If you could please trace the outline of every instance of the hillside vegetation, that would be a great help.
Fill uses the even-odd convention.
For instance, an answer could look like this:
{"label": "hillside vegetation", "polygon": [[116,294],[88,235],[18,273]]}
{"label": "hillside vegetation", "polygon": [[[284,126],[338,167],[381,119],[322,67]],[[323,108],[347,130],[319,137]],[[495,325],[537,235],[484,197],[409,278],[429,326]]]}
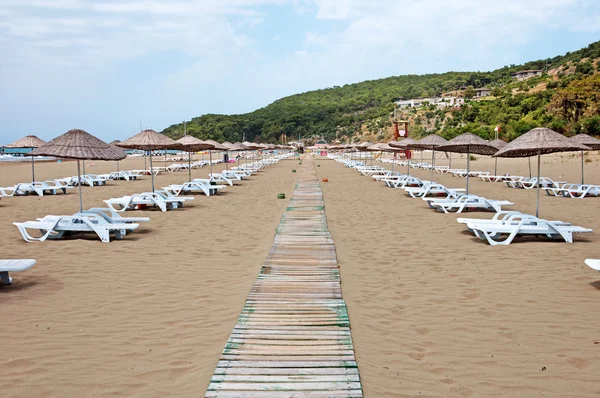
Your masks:
{"label": "hillside vegetation", "polygon": [[[549,59],[534,61],[521,65],[512,65],[490,72],[451,72],[440,74],[398,76],[318,90],[286,97],[253,112],[239,115],[225,115],[209,114],[197,117],[187,123],[187,133],[203,139],[240,141],[245,133],[246,140],[260,142],[279,142],[281,135],[285,133],[290,140],[300,137],[307,139],[322,137],[329,141],[337,137],[341,139],[360,140],[366,137],[373,140],[390,139],[394,101],[401,99],[431,97],[466,87],[492,87],[491,97],[469,101],[460,108],[445,110],[429,105],[401,111],[398,116],[409,121],[411,138],[436,133],[449,139],[468,130],[485,138],[492,138],[494,126],[501,125],[501,136],[506,139],[512,139],[534,127],[545,126],[568,135],[584,132],[594,135],[600,135],[600,76],[599,71],[600,41],[580,50]],[[521,82],[514,81],[510,73],[526,69],[543,69],[543,75]],[[184,124],[174,124],[162,132],[175,139],[183,136]]]}

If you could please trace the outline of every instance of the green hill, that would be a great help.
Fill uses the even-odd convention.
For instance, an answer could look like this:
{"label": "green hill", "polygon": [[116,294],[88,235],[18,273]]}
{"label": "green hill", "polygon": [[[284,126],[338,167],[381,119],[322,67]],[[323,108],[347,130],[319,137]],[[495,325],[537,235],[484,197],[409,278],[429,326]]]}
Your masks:
{"label": "green hill", "polygon": [[[403,111],[398,115],[410,121],[411,137],[435,133],[450,138],[465,131],[471,131],[485,138],[492,137],[494,126],[501,125],[503,137],[511,139],[536,126],[547,126],[568,135],[584,132],[600,135],[600,117],[597,94],[599,76],[600,42],[595,42],[585,48],[557,57],[504,67],[490,72],[450,72],[439,74],[397,76],[302,93],[280,99],[265,107],[249,113],[236,115],[207,114],[194,118],[187,123],[187,133],[203,139],[240,141],[244,134],[248,141],[278,143],[283,133],[291,139],[321,136],[328,140],[344,137],[359,139],[366,135],[375,140],[389,139],[394,100],[431,97],[470,86],[475,88],[492,87],[492,96],[476,101],[468,101],[460,109],[442,110],[431,104]],[[544,75],[521,82],[515,81],[510,74],[525,69],[542,69]],[[162,133],[176,139],[183,136],[183,123],[167,127]]]}

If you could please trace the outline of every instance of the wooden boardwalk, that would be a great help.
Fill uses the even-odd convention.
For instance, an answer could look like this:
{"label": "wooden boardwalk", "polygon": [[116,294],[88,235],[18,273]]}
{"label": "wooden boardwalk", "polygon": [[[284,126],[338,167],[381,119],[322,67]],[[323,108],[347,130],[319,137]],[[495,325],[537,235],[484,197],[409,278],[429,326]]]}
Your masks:
{"label": "wooden boardwalk", "polygon": [[363,397],[352,341],[347,310],[341,294],[340,277],[333,240],[328,232],[321,189],[316,174],[312,158],[308,157],[300,168],[294,193],[277,229],[273,246],[249,294],[244,308],[224,349],[205,396],[212,397]]}

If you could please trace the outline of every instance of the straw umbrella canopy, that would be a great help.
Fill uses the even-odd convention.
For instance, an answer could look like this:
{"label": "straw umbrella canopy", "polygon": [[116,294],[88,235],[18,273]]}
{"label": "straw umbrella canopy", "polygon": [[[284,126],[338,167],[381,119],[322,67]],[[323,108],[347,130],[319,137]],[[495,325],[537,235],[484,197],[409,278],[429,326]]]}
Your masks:
{"label": "straw umbrella canopy", "polygon": [[166,136],[153,130],[145,130],[116,145],[123,148],[138,149],[146,151],[150,151],[150,169],[152,184],[152,192],[155,192],[154,181],[154,177],[152,159],[152,150],[163,149],[181,148],[180,144]]}
{"label": "straw umbrella canopy", "polygon": [[[11,144],[4,146],[10,148],[27,148],[34,149],[43,146],[46,142],[34,135],[28,135]],[[32,182],[35,182],[35,175],[34,158],[32,155],[31,159],[32,167]]]}
{"label": "straw umbrella canopy", "polygon": [[585,151],[591,148],[575,142],[552,130],[547,128],[535,128],[522,135],[507,145],[493,156],[498,157],[505,157],[509,158],[524,157],[529,157],[537,155],[538,159],[537,191],[536,208],[536,218],[539,214],[540,173],[541,159],[541,155],[559,152],[576,151]]}
{"label": "straw umbrella canopy", "polygon": [[80,211],[83,212],[81,181],[81,174],[79,160],[83,159],[112,161],[124,159],[126,155],[124,152],[80,129],[72,129],[27,154],[29,156],[51,156],[63,158],[77,159],[78,179],[80,206]]}
{"label": "straw umbrella canopy", "polygon": [[[418,141],[410,138],[404,138],[406,139],[395,141],[391,141],[387,144],[392,147],[401,149],[405,151],[408,151],[415,148],[414,146],[417,142]],[[410,171],[411,157],[406,156],[408,157],[407,168],[407,175],[410,176]]]}
{"label": "straw umbrella canopy", "polygon": [[417,148],[426,149],[432,150],[432,158],[431,179],[433,182],[433,173],[435,166],[435,149],[448,143],[448,141],[442,137],[436,134],[431,134],[413,144],[413,147]]}
{"label": "straw umbrella canopy", "polygon": [[[252,151],[253,161],[255,158],[256,152],[258,149],[262,149],[261,145],[260,144],[247,141],[244,141],[242,144]],[[246,161],[247,159],[247,154],[246,156]]]}
{"label": "straw umbrella canopy", "polygon": [[[374,151],[387,152],[394,153],[399,152],[404,150],[396,147],[391,147],[389,144],[385,143],[378,143],[369,147],[368,149]],[[392,173],[394,172],[394,168],[395,166],[394,162],[392,162]]]}
{"label": "straw umbrella canopy", "polygon": [[466,193],[469,193],[470,156],[470,154],[492,155],[498,151],[497,148],[477,135],[470,133],[464,133],[452,139],[442,146],[436,148],[441,151],[459,153],[467,153],[467,164],[466,187]]}
{"label": "straw umbrella canopy", "polygon": [[[185,148],[188,153],[188,172],[189,180],[191,183],[191,152],[196,152],[201,150],[210,149],[214,147],[214,146],[203,141],[195,137],[191,136],[185,136],[176,141],[176,142],[180,144],[183,148]],[[212,162],[211,164],[211,175],[212,173]]]}
{"label": "straw umbrella canopy", "polygon": [[[578,143],[586,146],[594,150],[600,150],[600,140],[584,133],[582,133],[577,135],[570,138],[570,141]],[[583,151],[581,151],[581,180],[582,186],[584,183],[584,158]]]}
{"label": "straw umbrella canopy", "polygon": [[[508,143],[503,140],[499,139],[495,139],[491,141],[490,140],[489,144],[494,146],[495,147],[499,150],[503,149],[507,144]],[[496,156],[495,161],[494,176],[497,176],[497,158]]]}
{"label": "straw umbrella canopy", "polygon": [[212,148],[209,148],[210,171],[211,173],[212,175],[212,150],[221,151],[227,151],[229,147],[224,146],[224,145],[217,142],[209,139],[210,140],[204,140],[205,143],[212,145]]}

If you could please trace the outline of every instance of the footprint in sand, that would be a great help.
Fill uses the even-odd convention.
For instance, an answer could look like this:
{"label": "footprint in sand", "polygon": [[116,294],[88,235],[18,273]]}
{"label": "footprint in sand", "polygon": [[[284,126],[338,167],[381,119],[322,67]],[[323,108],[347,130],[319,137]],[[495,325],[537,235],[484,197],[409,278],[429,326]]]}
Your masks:
{"label": "footprint in sand", "polygon": [[422,335],[427,335],[430,331],[429,329],[424,327],[419,327],[421,328],[415,328],[416,332]]}

